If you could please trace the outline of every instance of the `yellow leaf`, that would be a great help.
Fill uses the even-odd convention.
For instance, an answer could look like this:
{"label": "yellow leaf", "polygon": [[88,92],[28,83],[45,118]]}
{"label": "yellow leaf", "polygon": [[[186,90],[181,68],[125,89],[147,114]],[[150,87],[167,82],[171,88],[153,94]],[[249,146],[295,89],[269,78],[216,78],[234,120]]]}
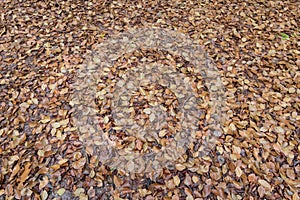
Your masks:
{"label": "yellow leaf", "polygon": [[55,171],[59,169],[60,167],[60,165],[56,164],[54,165],[52,165],[51,168]]}
{"label": "yellow leaf", "polygon": [[174,176],[176,177],[173,177],[173,180],[176,186],[179,186],[180,182],[180,178],[178,176]]}
{"label": "yellow leaf", "polygon": [[47,116],[43,119],[39,121],[44,124],[50,121],[50,117]]}
{"label": "yellow leaf", "polygon": [[60,188],[57,192],[57,194],[61,196],[62,195],[65,193],[65,189],[64,188]]}
{"label": "yellow leaf", "polygon": [[185,167],[187,166],[185,166],[181,164],[176,164],[175,166],[178,171],[182,171],[187,168]]}
{"label": "yellow leaf", "polygon": [[66,163],[67,161],[68,163],[68,159],[62,159],[57,163],[60,165],[62,165]]}
{"label": "yellow leaf", "polygon": [[104,38],[106,34],[105,33],[101,33],[99,36],[102,38]]}
{"label": "yellow leaf", "polygon": [[192,180],[195,184],[196,183],[199,181],[199,178],[196,176],[192,176]]}
{"label": "yellow leaf", "polygon": [[66,126],[69,122],[69,119],[66,119],[61,121],[58,123],[62,126]]}
{"label": "yellow leaf", "polygon": [[41,195],[41,199],[44,200],[46,200],[48,198],[48,194],[47,191],[44,190]]}

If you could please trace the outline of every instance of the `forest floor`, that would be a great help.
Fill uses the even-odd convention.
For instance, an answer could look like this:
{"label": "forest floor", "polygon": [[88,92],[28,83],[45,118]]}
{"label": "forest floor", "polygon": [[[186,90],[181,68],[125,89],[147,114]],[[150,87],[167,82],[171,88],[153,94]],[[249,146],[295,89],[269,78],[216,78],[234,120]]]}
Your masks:
{"label": "forest floor", "polygon": [[[19,1],[1,0],[0,6],[0,199],[174,199],[286,199],[299,200],[300,192],[300,56],[300,2],[296,0],[284,1],[249,0],[245,1],[230,0],[200,1],[155,0],[121,1],[102,0],[78,1]],[[96,55],[96,63],[98,45],[110,40],[116,34],[144,27],[157,27],[182,33],[198,42],[219,73],[226,95],[222,109],[226,119],[222,124],[222,134],[216,139],[208,154],[201,156],[201,147],[210,131],[206,126],[212,115],[209,106],[204,102],[202,117],[197,123],[201,128],[190,136],[195,140],[189,143],[186,150],[173,168],[164,167],[146,173],[142,170],[138,173],[130,171],[134,163],[112,167],[104,162],[102,149],[97,151],[87,144],[74,120],[73,86],[78,80],[78,69],[85,66],[90,55]],[[114,82],[114,73],[120,73],[120,66],[134,67],[144,59],[172,66],[178,64],[182,73],[193,78],[189,65],[181,58],[159,50],[154,51],[139,49],[133,53],[121,56],[110,70],[107,79],[101,79],[97,93],[107,83]],[[161,104],[172,106],[167,108],[171,116],[177,97],[168,89],[163,89],[148,85],[146,89],[136,93],[136,106],[132,110],[136,115],[142,108],[145,113],[138,116],[145,122],[153,121],[155,116],[151,114],[145,99],[150,92],[157,94],[154,100]],[[141,140],[127,135],[115,128],[116,137],[121,141],[116,143],[118,149],[127,148],[128,140],[132,151],[140,153],[147,150],[157,152],[172,140],[172,133],[161,131],[157,140]],[[103,130],[111,138],[109,130],[113,129],[112,115],[105,115],[104,108],[108,108],[97,102],[103,108],[99,110]],[[201,77],[197,77],[199,99],[205,96],[209,99],[207,88],[201,87]]]}

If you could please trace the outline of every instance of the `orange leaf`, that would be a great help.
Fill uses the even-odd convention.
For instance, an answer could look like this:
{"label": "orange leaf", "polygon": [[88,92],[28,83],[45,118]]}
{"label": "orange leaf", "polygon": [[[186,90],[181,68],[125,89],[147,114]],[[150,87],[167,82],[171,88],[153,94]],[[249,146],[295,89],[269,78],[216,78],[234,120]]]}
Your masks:
{"label": "orange leaf", "polygon": [[9,179],[10,180],[12,180],[16,174],[20,171],[20,166],[18,162],[13,169],[12,172],[12,173]]}
{"label": "orange leaf", "polygon": [[20,184],[24,182],[28,177],[29,174],[31,170],[30,167],[31,165],[28,161],[25,165],[25,168],[22,174],[19,179],[20,179]]}

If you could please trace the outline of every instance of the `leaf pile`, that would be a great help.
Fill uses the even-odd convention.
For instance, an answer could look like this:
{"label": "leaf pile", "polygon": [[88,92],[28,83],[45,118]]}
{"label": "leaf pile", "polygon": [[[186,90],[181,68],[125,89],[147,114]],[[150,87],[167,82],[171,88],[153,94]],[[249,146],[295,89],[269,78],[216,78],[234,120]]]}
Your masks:
{"label": "leaf pile", "polygon": [[[300,187],[300,138],[300,110],[299,106],[300,86],[300,56],[299,1],[262,1],[258,0],[242,1],[145,1],[57,1],[15,1],[5,0],[0,2],[0,189],[1,199],[123,199],[263,199],[287,199],[298,200]],[[70,103],[71,85],[76,75],[76,70],[95,47],[115,33],[122,32],[130,28],[145,26],[167,27],[184,33],[195,39],[199,40],[220,71],[228,94],[226,111],[229,120],[224,128],[225,134],[219,139],[215,148],[210,156],[200,157],[195,153],[200,148],[196,145],[190,147],[185,156],[185,161],[176,165],[174,170],[164,170],[155,174],[126,174],[123,170],[110,169],[85,152],[77,131],[71,121],[72,107]]]}

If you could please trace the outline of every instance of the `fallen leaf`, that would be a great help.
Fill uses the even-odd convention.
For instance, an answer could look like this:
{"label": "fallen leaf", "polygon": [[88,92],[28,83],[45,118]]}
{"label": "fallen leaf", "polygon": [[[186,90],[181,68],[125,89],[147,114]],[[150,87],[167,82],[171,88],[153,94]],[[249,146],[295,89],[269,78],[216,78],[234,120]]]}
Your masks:
{"label": "fallen leaf", "polygon": [[187,166],[185,166],[181,164],[176,164],[175,167],[178,171],[182,171],[187,168],[185,167]]}
{"label": "fallen leaf", "polygon": [[203,193],[202,191],[204,198],[208,197],[211,193],[211,186],[209,185],[204,185],[203,189]]}
{"label": "fallen leaf", "polygon": [[180,182],[180,178],[178,176],[174,176],[173,179],[174,182],[176,186],[179,186]]}
{"label": "fallen leaf", "polygon": [[10,180],[12,180],[16,174],[20,171],[20,166],[18,162],[14,167],[12,171],[12,173],[9,179]]}
{"label": "fallen leaf", "polygon": [[64,188],[60,188],[57,192],[58,195],[61,196],[65,193],[65,189]]}
{"label": "fallen leaf", "polygon": [[271,190],[271,186],[267,181],[260,179],[259,178],[258,183],[266,189],[268,189],[270,191]]}
{"label": "fallen leaf", "polygon": [[40,181],[39,188],[41,191],[49,182],[48,176],[44,176],[43,178],[44,179]]}
{"label": "fallen leaf", "polygon": [[42,200],[46,200],[48,198],[48,194],[47,191],[43,190],[42,195],[41,193],[41,198]]}
{"label": "fallen leaf", "polygon": [[237,176],[237,177],[241,177],[243,173],[243,171],[239,168],[241,167],[236,167],[235,172]]}
{"label": "fallen leaf", "polygon": [[74,193],[75,196],[77,197],[81,196],[79,195],[82,194],[85,192],[84,188],[77,188]]}
{"label": "fallen leaf", "polygon": [[25,182],[28,177],[29,174],[31,170],[30,168],[31,164],[30,162],[27,162],[24,167],[24,170],[19,179],[20,183],[21,184]]}
{"label": "fallen leaf", "polygon": [[114,175],[113,179],[114,181],[114,185],[115,183],[116,187],[120,187],[122,183],[122,181],[118,176]]}
{"label": "fallen leaf", "polygon": [[83,168],[84,164],[85,166],[86,160],[84,157],[80,159],[79,160],[72,163],[72,167],[75,169],[79,169]]}

